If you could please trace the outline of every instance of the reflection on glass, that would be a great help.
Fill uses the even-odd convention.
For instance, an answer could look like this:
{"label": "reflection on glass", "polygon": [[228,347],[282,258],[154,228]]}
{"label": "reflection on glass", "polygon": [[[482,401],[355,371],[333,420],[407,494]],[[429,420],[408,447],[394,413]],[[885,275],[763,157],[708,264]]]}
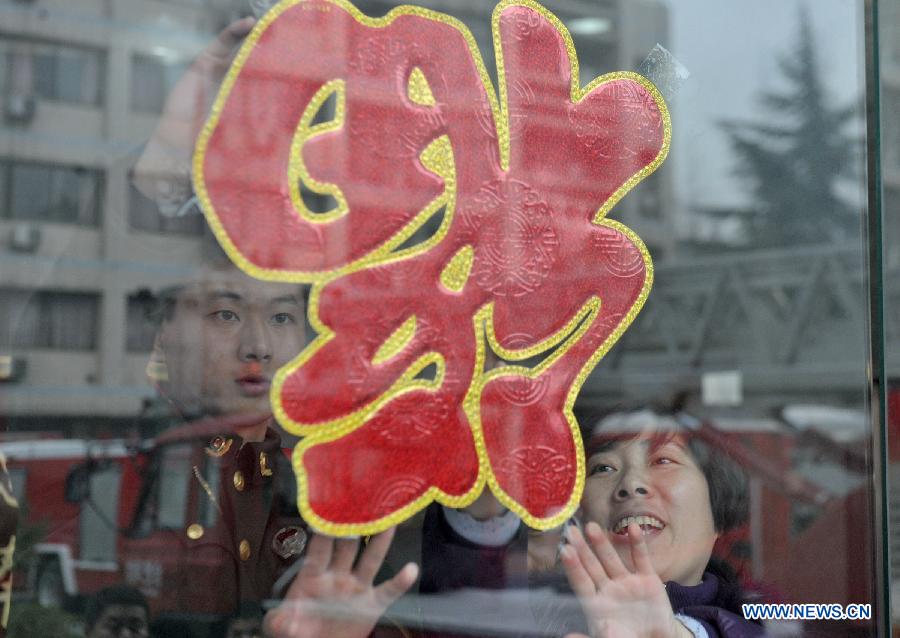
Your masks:
{"label": "reflection on glass", "polygon": [[[0,2],[0,211],[0,420],[6,426],[0,443],[21,508],[12,621],[52,636],[56,627],[95,626],[86,613],[103,588],[126,583],[146,598],[155,636],[251,635],[260,631],[261,599],[281,600],[307,550],[305,526],[296,520],[291,469],[284,453],[295,441],[281,432],[262,465],[257,448],[245,447],[240,469],[227,464],[244,443],[217,456],[239,433],[227,418],[269,411],[269,387],[275,372],[315,338],[305,320],[307,290],[285,284],[287,295],[226,268],[191,197],[191,151],[229,54],[245,31],[231,32],[210,73],[192,76],[186,69],[227,24],[268,7],[244,0],[110,3]],[[696,465],[726,457],[746,478],[746,519],[733,526],[717,526],[712,555],[730,564],[744,593],[765,601],[808,603],[872,603],[874,566],[873,419],[867,406],[867,272],[865,158],[884,142],[887,361],[893,375],[900,324],[894,273],[900,264],[900,228],[892,211],[900,197],[900,126],[897,122],[900,9],[882,2],[883,136],[866,144],[864,18],[859,4],[830,0],[795,4],[644,0],[584,2],[547,0],[546,5],[570,28],[579,56],[582,85],[604,72],[639,69],[658,43],[691,74],[667,98],[673,121],[672,151],[662,168],[632,190],[609,214],[640,234],[654,258],[655,286],[634,324],[589,377],[574,408],[586,440],[651,414],[701,442],[707,456],[687,456]],[[446,633],[556,632],[584,621],[560,561],[565,531],[593,520],[623,536],[608,511],[595,512],[591,486],[642,447],[610,446],[619,457],[588,465],[588,492],[577,519],[549,532],[531,532],[489,497],[465,512],[434,506],[397,531],[375,585],[400,574],[407,561],[418,563],[420,577],[383,624]],[[452,14],[469,27],[495,83],[489,2],[428,0],[422,6]],[[874,623],[852,619],[771,623],[782,635],[875,635]],[[243,518],[227,511],[276,465],[270,496]],[[890,386],[891,498],[898,494],[898,389]],[[674,532],[680,511],[633,512],[650,535]],[[407,185],[392,172],[374,176],[402,200]],[[577,184],[582,177],[561,162],[553,180]],[[392,3],[359,0],[368,15],[385,15]],[[305,194],[312,210],[332,209],[333,198]],[[227,560],[208,541],[220,534],[232,544]],[[251,137],[266,127],[262,119],[233,134]],[[272,99],[261,81],[256,101]],[[325,378],[322,385],[337,388],[346,380]],[[55,611],[30,608],[29,596]],[[241,554],[254,533],[262,539]]]}
{"label": "reflection on glass", "polygon": [[79,167],[69,167],[23,163],[14,163],[8,166],[10,197],[8,203],[9,218],[21,220],[70,223],[85,226],[97,225],[100,216],[100,194],[102,179],[100,172]]}
{"label": "reflection on glass", "polygon": [[93,106],[101,104],[103,80],[103,56],[97,51],[61,45],[39,45],[33,49],[32,58],[34,83],[33,88],[35,94],[43,98],[56,101]]}
{"label": "reflection on glass", "polygon": [[184,72],[187,65],[181,62],[171,61],[161,57],[137,54],[132,57],[131,107],[134,111],[148,113],[161,113],[167,96],[177,80]]}

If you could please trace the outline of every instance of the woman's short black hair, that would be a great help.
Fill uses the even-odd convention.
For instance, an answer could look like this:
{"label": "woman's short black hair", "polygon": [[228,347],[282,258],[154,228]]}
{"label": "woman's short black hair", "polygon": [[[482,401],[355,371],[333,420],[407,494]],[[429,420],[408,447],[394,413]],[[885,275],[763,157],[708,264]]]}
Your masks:
{"label": "woman's short black hair", "polygon": [[695,435],[688,435],[688,448],[704,475],[708,486],[714,524],[717,532],[723,533],[742,525],[747,519],[749,507],[749,499],[746,474],[731,458],[725,450],[714,448]]}
{"label": "woman's short black hair", "polygon": [[699,435],[698,431],[683,425],[674,414],[645,409],[615,414],[625,420],[630,419],[646,425],[609,428],[607,419],[586,420],[582,428],[586,458],[620,442],[634,438],[646,432],[655,430],[662,436],[670,435],[683,437],[690,453],[706,479],[715,529],[721,534],[742,525],[747,519],[749,504],[746,473],[731,457],[727,451],[713,446]]}

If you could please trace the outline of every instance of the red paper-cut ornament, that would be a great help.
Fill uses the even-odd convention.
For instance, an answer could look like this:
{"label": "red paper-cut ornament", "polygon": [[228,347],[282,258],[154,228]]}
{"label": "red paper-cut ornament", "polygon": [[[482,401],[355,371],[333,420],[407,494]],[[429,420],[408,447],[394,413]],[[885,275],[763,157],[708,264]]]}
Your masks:
{"label": "red paper-cut ornament", "polygon": [[[314,282],[308,317],[320,336],[276,376],[272,395],[276,416],[286,429],[305,437],[294,452],[301,512],[316,528],[334,534],[374,533],[399,522],[435,500],[454,507],[470,504],[486,486],[531,526],[545,529],[558,525],[576,509],[584,483],[584,456],[571,406],[587,375],[633,320],[650,291],[653,264],[636,234],[606,216],[614,204],[665,159],[672,129],[663,99],[649,81],[634,73],[609,73],[580,89],[573,43],[559,19],[530,0],[503,1],[495,10],[492,22],[500,82],[498,101],[471,34],[453,17],[407,6],[374,20],[342,0],[285,1],[269,12],[252,31],[227,77],[195,153],[195,187],[211,226],[231,258],[248,273],[262,279]],[[307,192],[327,193],[336,205],[319,213],[306,206]],[[429,222],[437,232],[417,245],[415,233]],[[316,116],[331,97],[333,117]],[[511,364],[493,368],[494,353]]]}

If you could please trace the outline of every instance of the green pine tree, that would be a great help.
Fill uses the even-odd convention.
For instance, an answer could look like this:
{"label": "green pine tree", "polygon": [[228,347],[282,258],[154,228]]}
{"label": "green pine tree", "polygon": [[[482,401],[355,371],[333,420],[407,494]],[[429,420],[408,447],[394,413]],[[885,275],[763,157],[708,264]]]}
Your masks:
{"label": "green pine tree", "polygon": [[850,132],[862,113],[860,98],[852,98],[845,106],[834,106],[826,90],[806,7],[800,10],[798,45],[791,53],[779,57],[778,66],[785,89],[763,92],[759,99],[761,117],[759,121],[725,121],[721,124],[737,157],[736,173],[747,186],[752,201],[747,217],[747,234],[752,246],[786,246],[840,241],[854,237],[860,229],[860,208],[838,194],[838,184],[842,178],[859,179],[857,172],[863,139]]}

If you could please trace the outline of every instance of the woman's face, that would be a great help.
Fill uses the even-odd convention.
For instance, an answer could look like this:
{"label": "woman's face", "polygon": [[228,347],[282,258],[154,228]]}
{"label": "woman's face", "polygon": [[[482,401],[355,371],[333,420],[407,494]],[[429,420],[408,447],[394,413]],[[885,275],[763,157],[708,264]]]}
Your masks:
{"label": "woman's face", "polygon": [[592,455],[587,461],[587,478],[581,508],[586,521],[594,521],[607,531],[623,562],[632,569],[629,543],[626,532],[627,524],[635,519],[643,531],[655,570],[663,582],[674,581],[684,585],[699,584],[717,538],[711,509],[708,486],[704,474],[696,463],[681,436],[658,436],[642,435],[636,438],[615,441],[605,449]]}

